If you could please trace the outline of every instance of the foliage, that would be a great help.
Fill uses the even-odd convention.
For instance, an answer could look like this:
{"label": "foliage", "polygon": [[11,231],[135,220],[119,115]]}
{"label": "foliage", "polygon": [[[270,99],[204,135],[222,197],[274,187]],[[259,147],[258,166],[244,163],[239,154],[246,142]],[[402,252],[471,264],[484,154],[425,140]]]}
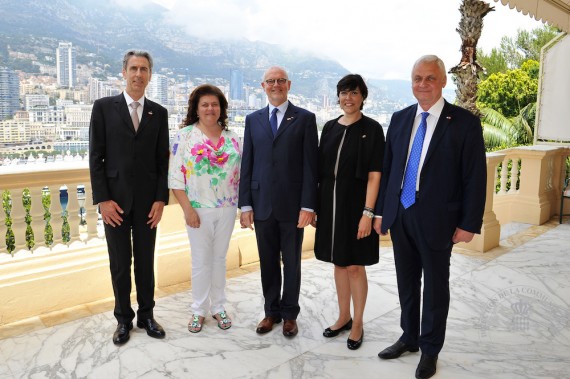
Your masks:
{"label": "foliage", "polygon": [[524,60],[531,60],[540,61],[541,48],[551,41],[559,32],[555,27],[545,25],[541,28],[536,28],[531,31],[523,30],[518,31],[515,44],[522,53],[524,57]]}
{"label": "foliage", "polygon": [[11,255],[15,249],[15,237],[14,233],[12,229],[12,220],[11,216],[12,204],[11,195],[9,190],[5,190],[2,195],[2,203],[5,214],[5,219],[4,223],[7,228],[5,240],[7,249]]}
{"label": "foliage", "polygon": [[68,220],[68,215],[67,211],[63,211],[65,212],[62,212],[62,218],[63,222],[62,227],[62,241],[65,243],[69,243],[71,239],[70,230],[70,226]]}
{"label": "foliage", "polygon": [[525,72],[526,72],[528,76],[532,79],[538,80],[539,78],[540,66],[539,62],[535,60],[530,59],[522,63],[520,69]]}
{"label": "foliage", "polygon": [[545,26],[528,31],[519,29],[515,38],[505,36],[501,39],[500,50],[504,55],[510,69],[520,67],[524,61],[531,60],[540,61],[540,53],[542,48],[558,34],[558,30],[553,27],[545,25]]}
{"label": "foliage", "polygon": [[44,209],[44,216],[43,218],[45,223],[44,232],[45,243],[49,248],[53,243],[53,230],[51,224],[51,214],[50,210],[51,202],[51,193],[47,187],[42,190],[42,205]]}
{"label": "foliage", "polygon": [[32,223],[32,217],[30,213],[32,201],[31,200],[31,196],[29,188],[24,188],[22,195],[22,201],[23,207],[25,211],[25,217],[24,219],[27,226],[26,227],[25,237],[28,250],[32,250],[35,244],[34,237],[34,233],[31,225]]}
{"label": "foliage", "polygon": [[518,29],[516,37],[512,38],[507,36],[502,37],[499,48],[493,48],[488,56],[483,50],[477,49],[477,61],[485,68],[486,72],[481,75],[481,79],[485,79],[493,74],[501,72],[506,72],[510,69],[522,68],[521,66],[528,60],[539,62],[541,49],[557,35],[559,31],[555,27],[545,26],[534,29],[530,31]]}
{"label": "foliage", "polygon": [[505,56],[496,48],[492,48],[490,55],[485,55],[481,49],[478,49],[478,61],[485,70],[485,71],[480,74],[480,78],[484,79],[488,78],[492,74],[500,72],[504,72],[508,70],[507,62]]}
{"label": "foliage", "polygon": [[513,117],[519,114],[521,110],[529,104],[536,102],[537,97],[538,85],[537,79],[531,78],[527,72],[521,69],[510,70],[505,73],[496,73],[491,75],[479,84],[478,98],[477,105],[479,109],[486,108],[491,108],[499,112],[506,117]]}
{"label": "foliage", "polygon": [[534,120],[536,113],[536,102],[528,105],[516,116],[511,118],[507,118],[499,112],[491,108],[484,108],[481,110],[482,116],[483,134],[487,151],[492,151],[520,145],[526,145],[532,143],[533,137]]}

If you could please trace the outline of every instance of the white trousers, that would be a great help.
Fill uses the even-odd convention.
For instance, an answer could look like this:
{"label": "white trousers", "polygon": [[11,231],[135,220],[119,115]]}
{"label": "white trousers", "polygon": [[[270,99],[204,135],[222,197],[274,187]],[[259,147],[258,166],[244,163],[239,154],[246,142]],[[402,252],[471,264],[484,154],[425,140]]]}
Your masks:
{"label": "white trousers", "polygon": [[222,208],[195,208],[200,218],[200,228],[193,228],[186,226],[190,244],[192,267],[191,279],[193,302],[191,306],[192,313],[200,316],[205,317],[208,311],[213,315],[225,310],[226,259],[229,243],[236,219],[237,207],[224,207]]}

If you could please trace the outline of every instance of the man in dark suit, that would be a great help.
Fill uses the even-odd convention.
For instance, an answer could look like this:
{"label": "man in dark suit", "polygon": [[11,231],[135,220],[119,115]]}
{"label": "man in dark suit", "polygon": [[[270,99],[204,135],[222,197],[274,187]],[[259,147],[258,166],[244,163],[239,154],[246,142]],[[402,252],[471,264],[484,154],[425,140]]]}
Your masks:
{"label": "man in dark suit", "polygon": [[[299,303],[301,272],[301,252],[304,227],[312,222],[315,214],[317,183],[317,159],[318,139],[315,115],[290,103],[287,98],[291,83],[285,70],[279,67],[271,67],[265,73],[261,84],[267,94],[269,106],[246,116],[239,194],[240,220],[242,228],[252,228],[254,221],[260,261],[265,317],[258,325],[256,332],[260,334],[268,332],[283,319],[283,335],[291,337],[298,333],[296,320],[300,310]],[[280,262],[282,258],[283,264],[283,293],[281,294],[282,277]]]}
{"label": "man in dark suit", "polygon": [[[449,305],[449,271],[451,251],[454,243],[471,241],[475,233],[480,233],[485,201],[486,175],[486,160],[480,120],[468,111],[448,103],[442,98],[442,90],[446,84],[446,73],[444,64],[437,56],[427,55],[415,62],[412,72],[412,89],[418,103],[393,114],[387,135],[383,173],[376,209],[375,230],[384,235],[390,230],[393,246],[401,311],[401,326],[403,333],[397,342],[378,354],[381,359],[394,359],[406,352],[416,352],[420,347],[422,354],[416,372],[416,378],[429,378],[435,374],[438,354],[443,346]],[[424,278],[423,303],[420,329],[420,311],[422,270]]]}
{"label": "man in dark suit", "polygon": [[131,259],[134,258],[134,270],[138,304],[137,317],[137,326],[145,329],[148,335],[155,338],[163,338],[166,332],[153,318],[154,298],[154,273],[153,269],[156,228],[162,216],[163,209],[168,200],[167,174],[169,153],[168,116],[165,108],[145,98],[144,93],[152,74],[152,59],[146,51],[129,51],[124,55],[122,72],[126,83],[126,91],[117,96],[103,98],[94,102],[90,125],[90,171],[94,204],[98,204],[105,228],[115,302],[114,314],[118,322],[112,341],[118,345],[127,342],[135,314],[131,307],[130,297],[131,289]]}

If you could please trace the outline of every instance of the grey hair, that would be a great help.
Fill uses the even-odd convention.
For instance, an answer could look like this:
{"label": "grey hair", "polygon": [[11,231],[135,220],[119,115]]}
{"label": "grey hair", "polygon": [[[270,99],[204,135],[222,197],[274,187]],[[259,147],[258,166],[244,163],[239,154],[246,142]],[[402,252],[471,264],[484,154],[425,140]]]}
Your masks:
{"label": "grey hair", "polygon": [[436,63],[443,77],[447,75],[444,62],[437,56],[435,55],[424,55],[419,58],[414,64],[412,70],[412,74],[413,76],[413,72],[418,65],[424,63]]}
{"label": "grey hair", "polygon": [[281,70],[284,72],[285,72],[286,77],[289,81],[287,70],[284,68],[280,66],[271,66],[264,72],[261,79],[264,81],[268,72],[272,70],[277,69]]}
{"label": "grey hair", "polygon": [[128,62],[128,61],[132,56],[139,57],[143,57],[147,59],[149,63],[149,67],[150,71],[152,71],[153,65],[153,61],[151,55],[147,51],[137,50],[130,50],[125,53],[125,54],[123,58],[123,69],[126,70]]}

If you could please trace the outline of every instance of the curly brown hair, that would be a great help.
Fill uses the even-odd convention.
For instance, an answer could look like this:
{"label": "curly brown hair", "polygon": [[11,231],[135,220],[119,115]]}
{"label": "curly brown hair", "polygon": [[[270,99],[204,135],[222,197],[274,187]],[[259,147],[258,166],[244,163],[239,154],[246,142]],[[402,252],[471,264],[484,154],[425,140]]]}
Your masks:
{"label": "curly brown hair", "polygon": [[228,102],[220,89],[214,85],[208,84],[204,84],[195,88],[189,96],[187,116],[182,123],[181,128],[196,123],[199,119],[197,112],[199,100],[206,95],[212,95],[218,98],[220,105],[220,116],[217,123],[222,127],[222,130],[228,130],[227,121],[228,115],[227,117]]}

